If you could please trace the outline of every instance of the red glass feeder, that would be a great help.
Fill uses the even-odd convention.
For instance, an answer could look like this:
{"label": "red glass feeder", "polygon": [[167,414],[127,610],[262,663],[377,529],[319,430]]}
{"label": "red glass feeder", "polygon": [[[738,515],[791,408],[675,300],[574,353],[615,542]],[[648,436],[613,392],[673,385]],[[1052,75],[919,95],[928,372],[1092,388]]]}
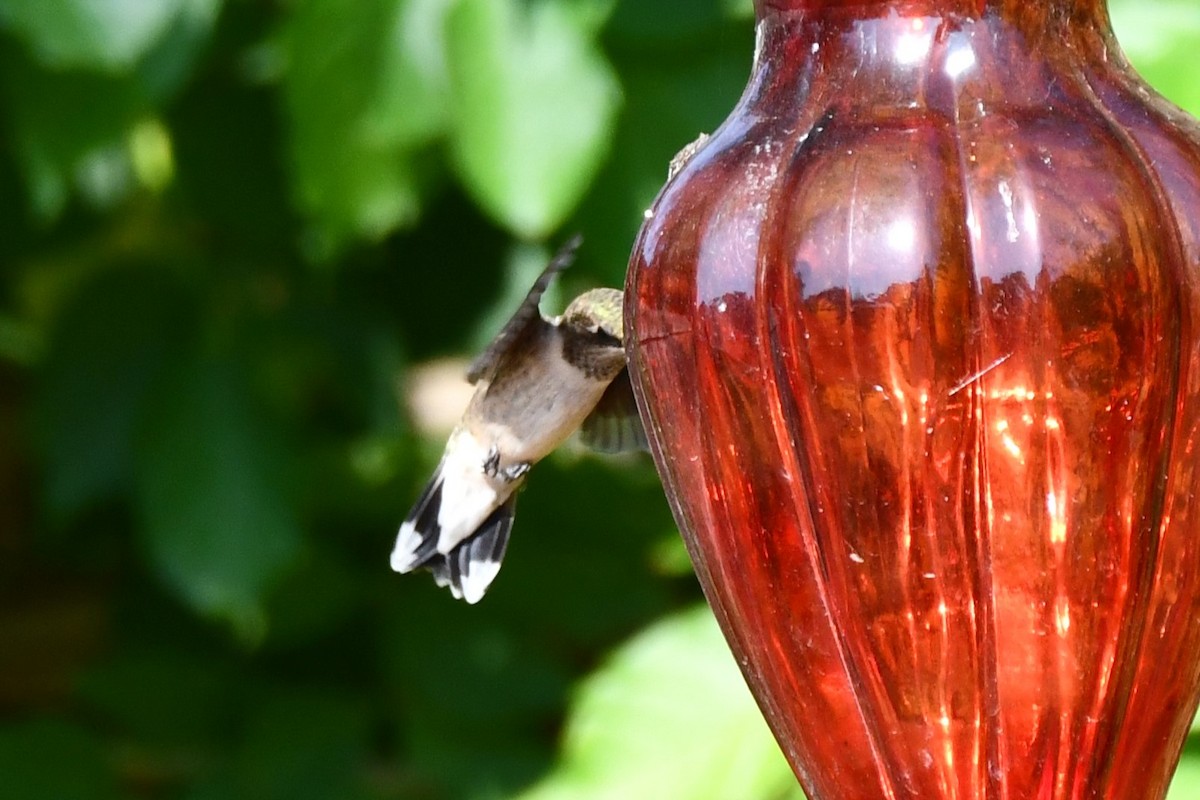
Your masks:
{"label": "red glass feeder", "polygon": [[1153,93],[1132,71],[1114,40],[1103,0],[759,0],[757,54],[749,88],[729,119],[659,195],[635,247],[626,301],[633,379],[661,473],[708,597],[768,721],[812,800],[1162,798],[1177,760],[1200,692],[1200,197],[1200,126]]}

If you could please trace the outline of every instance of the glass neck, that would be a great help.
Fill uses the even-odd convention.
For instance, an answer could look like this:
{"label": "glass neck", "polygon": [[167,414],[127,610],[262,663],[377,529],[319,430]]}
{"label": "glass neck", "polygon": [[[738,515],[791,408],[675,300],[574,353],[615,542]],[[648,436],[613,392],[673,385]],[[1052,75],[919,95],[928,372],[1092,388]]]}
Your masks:
{"label": "glass neck", "polygon": [[1107,0],[753,0],[759,23],[765,23],[771,37],[792,38],[798,31],[820,29],[826,37],[840,30],[860,30],[863,24],[890,26],[918,18],[942,31],[953,30],[976,20],[992,29],[1019,32],[1028,42],[1060,43],[1068,49],[1072,47],[1069,43],[1088,39],[1102,47],[1109,48],[1115,44],[1107,9]]}
{"label": "glass neck", "polygon": [[1107,0],[753,0],[759,20],[779,13],[797,12],[809,15],[835,14],[868,18],[894,12],[906,17],[955,15],[972,18],[991,16],[1009,19],[1024,26],[1038,23],[1058,26],[1068,21],[1099,20],[1107,21]]}
{"label": "glass neck", "polygon": [[[983,108],[1027,108],[1032,113],[1046,104],[1050,88],[1077,83],[1079,64],[1124,64],[1112,32],[1104,0],[756,0],[758,23],[755,67],[744,102],[759,115],[777,116],[794,107],[839,114],[843,118],[891,116],[903,118],[918,108],[951,119],[969,119]],[[819,119],[804,122],[815,127]]]}

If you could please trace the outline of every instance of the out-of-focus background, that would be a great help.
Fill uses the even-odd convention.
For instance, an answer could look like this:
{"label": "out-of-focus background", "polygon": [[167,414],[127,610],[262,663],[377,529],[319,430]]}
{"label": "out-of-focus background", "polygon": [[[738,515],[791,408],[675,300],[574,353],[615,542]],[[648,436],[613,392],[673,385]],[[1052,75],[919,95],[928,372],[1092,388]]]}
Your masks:
{"label": "out-of-focus background", "polygon": [[[508,561],[489,597],[474,609],[453,601],[425,575],[399,578],[386,561],[398,523],[432,468],[463,401],[463,361],[495,332],[554,246],[575,230],[586,236],[580,260],[546,306],[595,284],[620,285],[634,233],[676,150],[723,119],[744,86],[753,46],[750,0],[0,0],[0,796],[22,800],[137,798],[339,800],[377,799],[778,800],[800,797],[705,609],[648,458],[598,459],[569,448],[537,469],[523,498]],[[1112,0],[1121,42],[1152,83],[1179,104],[1200,113],[1200,6],[1193,0]],[[1200,739],[1187,752],[1172,798],[1200,798]]]}

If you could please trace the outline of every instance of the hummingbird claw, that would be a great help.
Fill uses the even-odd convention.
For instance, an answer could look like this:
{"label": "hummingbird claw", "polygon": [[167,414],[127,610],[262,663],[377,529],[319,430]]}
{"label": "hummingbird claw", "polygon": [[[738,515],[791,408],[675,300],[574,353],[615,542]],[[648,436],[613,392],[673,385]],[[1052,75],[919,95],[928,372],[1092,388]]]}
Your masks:
{"label": "hummingbird claw", "polygon": [[532,465],[530,462],[519,462],[506,467],[502,472],[504,479],[508,482],[513,482],[521,478],[531,469]]}
{"label": "hummingbird claw", "polygon": [[511,483],[523,477],[532,468],[532,462],[525,461],[512,464],[501,468],[501,456],[497,445],[492,445],[485,458],[482,467],[483,474],[491,478],[501,478],[507,482]]}
{"label": "hummingbird claw", "polygon": [[492,445],[487,454],[482,466],[482,472],[487,476],[493,478],[498,476],[500,465],[500,454],[497,445]]}

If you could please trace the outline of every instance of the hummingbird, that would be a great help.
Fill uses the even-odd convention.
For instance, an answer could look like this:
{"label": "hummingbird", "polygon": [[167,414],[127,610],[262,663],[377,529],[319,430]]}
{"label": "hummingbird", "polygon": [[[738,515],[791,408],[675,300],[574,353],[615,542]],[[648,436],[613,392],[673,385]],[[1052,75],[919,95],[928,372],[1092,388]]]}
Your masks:
{"label": "hummingbird", "polygon": [[438,467],[400,527],[390,559],[392,569],[399,573],[428,568],[439,586],[448,587],[454,596],[472,604],[479,602],[498,573],[514,521],[516,496],[532,467],[581,427],[585,445],[608,452],[645,448],[645,435],[640,425],[627,372],[623,336],[622,291],[610,288],[595,288],[576,297],[559,317],[547,318],[540,312],[540,299],[556,275],[571,264],[581,239],[576,235],[549,262],[509,321],[470,367],[466,378],[477,388],[462,418],[451,434]]}

